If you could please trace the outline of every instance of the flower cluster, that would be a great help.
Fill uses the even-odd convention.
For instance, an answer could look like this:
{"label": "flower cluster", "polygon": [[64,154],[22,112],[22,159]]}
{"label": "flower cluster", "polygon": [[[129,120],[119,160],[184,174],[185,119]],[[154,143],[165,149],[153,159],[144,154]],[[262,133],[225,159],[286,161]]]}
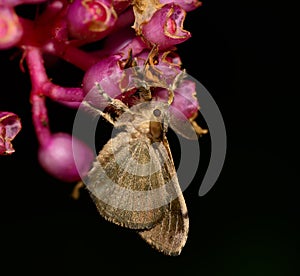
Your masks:
{"label": "flower cluster", "polygon": [[[135,60],[136,65],[143,65],[154,47],[157,51],[155,64],[161,65],[165,68],[170,68],[179,74],[182,69],[181,59],[176,50],[176,45],[182,43],[191,37],[191,33],[182,27],[187,13],[202,5],[198,0],[75,0],[0,0],[0,49],[16,48],[23,51],[22,62],[24,59],[31,81],[30,102],[32,106],[32,120],[40,146],[38,156],[41,166],[51,175],[63,181],[70,182],[78,181],[80,177],[78,170],[82,173],[86,172],[93,158],[92,150],[81,141],[67,133],[52,133],[49,124],[46,103],[46,97],[61,103],[70,108],[78,108],[83,99],[93,88],[95,83],[103,80],[114,72],[121,72],[128,67],[128,60]],[[48,78],[44,62],[44,54],[58,57],[79,68],[85,72],[81,87],[64,87],[56,84]],[[195,84],[188,80],[182,80],[175,91],[172,105],[182,111],[186,117],[192,120],[196,117],[199,107],[195,94]],[[0,111],[0,155],[9,154],[14,152],[11,142],[21,129],[20,117],[12,113]],[[30,5],[34,8],[38,8],[34,19],[25,18],[17,13],[19,5]],[[110,83],[103,89],[112,97],[119,97],[120,93],[119,89]],[[158,98],[167,98],[165,89],[156,89],[154,96]],[[85,45],[96,43],[102,40],[100,49],[86,50]],[[80,156],[82,162],[75,165],[73,154]],[[131,97],[121,97],[120,99],[129,102]],[[199,127],[198,132],[204,131]]]}

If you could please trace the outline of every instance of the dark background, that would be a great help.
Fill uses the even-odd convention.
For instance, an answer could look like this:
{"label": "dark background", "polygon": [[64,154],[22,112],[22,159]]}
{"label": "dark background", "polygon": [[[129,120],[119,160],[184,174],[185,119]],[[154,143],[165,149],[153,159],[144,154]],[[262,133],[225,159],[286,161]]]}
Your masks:
{"label": "dark background", "polygon": [[[188,241],[179,257],[167,257],[155,251],[135,234],[105,221],[99,216],[93,203],[87,194],[83,191],[79,200],[75,201],[69,196],[74,185],[60,182],[46,174],[40,167],[37,160],[38,145],[32,124],[29,99],[30,85],[28,75],[20,71],[18,65],[19,57],[10,61],[11,51],[0,51],[1,73],[0,110],[7,110],[17,113],[22,119],[23,129],[14,141],[16,151],[12,156],[0,157],[1,186],[0,199],[1,262],[0,269],[9,268],[10,272],[38,272],[41,276],[50,273],[62,273],[66,275],[100,275],[104,273],[162,274],[237,275],[261,275],[265,276],[298,275],[299,228],[298,223],[300,212],[297,191],[296,164],[286,153],[293,152],[292,144],[294,140],[287,115],[290,109],[285,100],[288,96],[288,91],[282,91],[281,74],[281,53],[280,6],[274,2],[224,1],[204,1],[202,7],[187,14],[184,28],[192,32],[192,38],[177,47],[188,73],[202,83],[215,99],[223,116],[227,132],[228,146],[224,167],[215,185],[209,193],[202,197],[197,196],[209,156],[209,136],[200,139],[201,151],[203,158],[194,180],[184,193],[190,216],[190,231]],[[50,126],[53,131],[71,131],[74,111],[49,101]],[[74,79],[80,84],[82,73],[62,62],[59,67],[49,70],[49,76],[62,85],[74,84]]]}

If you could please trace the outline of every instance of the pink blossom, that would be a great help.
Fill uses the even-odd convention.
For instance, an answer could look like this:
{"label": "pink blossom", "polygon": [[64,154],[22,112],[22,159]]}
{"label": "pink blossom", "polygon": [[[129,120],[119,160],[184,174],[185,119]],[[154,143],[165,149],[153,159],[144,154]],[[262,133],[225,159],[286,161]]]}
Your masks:
{"label": "pink blossom", "polygon": [[118,14],[119,14],[125,10],[131,5],[131,1],[129,0],[114,0],[112,1],[113,5],[114,8],[117,13]]}
{"label": "pink blossom", "polygon": [[1,6],[0,4],[0,50],[9,48],[19,42],[23,34],[23,29],[19,21],[19,19],[15,12],[13,8],[9,7]]}
{"label": "pink blossom", "polygon": [[56,133],[51,136],[48,143],[40,147],[38,153],[38,158],[41,165],[49,174],[58,179],[65,182],[70,182],[79,181],[83,177],[84,177],[90,168],[94,157],[92,150],[80,140],[66,133]]}
{"label": "pink blossom", "polygon": [[162,4],[173,3],[178,5],[182,7],[185,11],[189,12],[194,10],[202,5],[202,2],[201,2],[197,0],[174,0],[176,1],[168,0],[160,0],[160,1]]}
{"label": "pink blossom", "polygon": [[100,108],[102,111],[108,103],[99,93],[99,89],[96,85],[97,83],[101,83],[101,87],[106,94],[113,98],[117,97],[121,92],[118,82],[122,71],[120,64],[122,57],[121,55],[111,55],[111,56],[104,58],[88,70],[87,71],[83,79],[83,90],[86,95],[86,100],[91,102],[93,106]]}
{"label": "pink blossom", "polygon": [[4,6],[13,7],[18,5],[27,4],[36,4],[48,1],[46,0],[0,0],[0,6]]}
{"label": "pink blossom", "polygon": [[[188,80],[182,80],[178,88],[175,89],[174,94],[174,98],[171,107],[174,108],[182,113],[185,117],[184,119],[190,118],[194,116],[198,111],[200,107],[198,101],[196,97],[196,86],[194,81]],[[162,99],[166,101],[167,101],[168,95],[168,91],[164,89],[161,89],[156,91],[155,95],[158,99]]]}
{"label": "pink blossom", "polygon": [[143,36],[150,42],[158,45],[159,49],[162,50],[169,48],[173,46],[181,43],[185,41],[191,37],[191,33],[183,29],[183,24],[186,14],[185,10],[179,6],[171,3],[165,5],[160,9],[155,12],[149,21],[144,23],[141,28]]}
{"label": "pink blossom", "polygon": [[15,150],[14,150],[11,142],[19,132],[21,129],[21,125],[20,118],[15,114],[10,112],[6,112],[0,111],[0,155],[8,154],[8,155],[12,154]]}
{"label": "pink blossom", "polygon": [[115,24],[117,20],[117,15],[110,0],[74,0],[69,6],[67,13],[68,30],[71,37],[77,39],[81,40],[94,41],[98,40],[104,37]]}

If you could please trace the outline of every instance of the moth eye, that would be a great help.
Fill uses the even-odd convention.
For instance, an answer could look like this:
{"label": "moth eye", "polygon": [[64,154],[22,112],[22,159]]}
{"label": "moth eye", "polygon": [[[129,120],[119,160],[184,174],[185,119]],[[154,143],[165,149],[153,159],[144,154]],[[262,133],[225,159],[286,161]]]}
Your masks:
{"label": "moth eye", "polygon": [[161,115],[161,111],[159,109],[155,109],[154,111],[153,109],[153,114],[155,117],[159,117]]}

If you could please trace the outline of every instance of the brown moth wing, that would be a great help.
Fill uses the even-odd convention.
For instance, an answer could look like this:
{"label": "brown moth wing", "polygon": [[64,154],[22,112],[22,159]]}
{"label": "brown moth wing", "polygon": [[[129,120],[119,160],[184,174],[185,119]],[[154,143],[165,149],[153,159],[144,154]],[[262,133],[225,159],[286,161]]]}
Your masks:
{"label": "brown moth wing", "polygon": [[172,179],[173,189],[177,192],[178,197],[172,200],[168,205],[168,207],[161,221],[156,224],[155,226],[150,229],[143,230],[138,232],[141,237],[148,243],[159,251],[167,255],[177,256],[181,253],[182,249],[185,245],[188,235],[189,227],[189,223],[188,212],[186,204],[178,182],[177,176],[168,143],[165,137],[164,143],[170,157],[169,172],[174,175]]}
{"label": "brown moth wing", "polygon": [[[105,219],[122,226],[134,229],[144,229],[151,228],[161,220],[165,213],[169,201],[168,197],[170,192],[165,185],[168,175],[169,166],[165,164],[161,165],[162,161],[166,154],[160,146],[156,147],[151,146],[151,141],[135,133],[124,132],[120,132],[116,137],[109,140],[100,152],[91,170],[88,175],[87,187],[96,205],[99,212]],[[144,162],[147,163],[151,158],[150,169],[142,166]],[[159,170],[154,167],[160,165]],[[137,166],[137,164],[142,164],[141,166]]]}
{"label": "brown moth wing", "polygon": [[178,198],[174,200],[169,204],[169,208],[165,214],[162,220],[150,229],[144,230],[139,231],[140,236],[148,243],[159,251],[167,255],[176,256],[180,254],[182,249],[185,245],[187,239],[189,227],[189,221],[188,214],[185,202],[183,196],[179,196]]}

